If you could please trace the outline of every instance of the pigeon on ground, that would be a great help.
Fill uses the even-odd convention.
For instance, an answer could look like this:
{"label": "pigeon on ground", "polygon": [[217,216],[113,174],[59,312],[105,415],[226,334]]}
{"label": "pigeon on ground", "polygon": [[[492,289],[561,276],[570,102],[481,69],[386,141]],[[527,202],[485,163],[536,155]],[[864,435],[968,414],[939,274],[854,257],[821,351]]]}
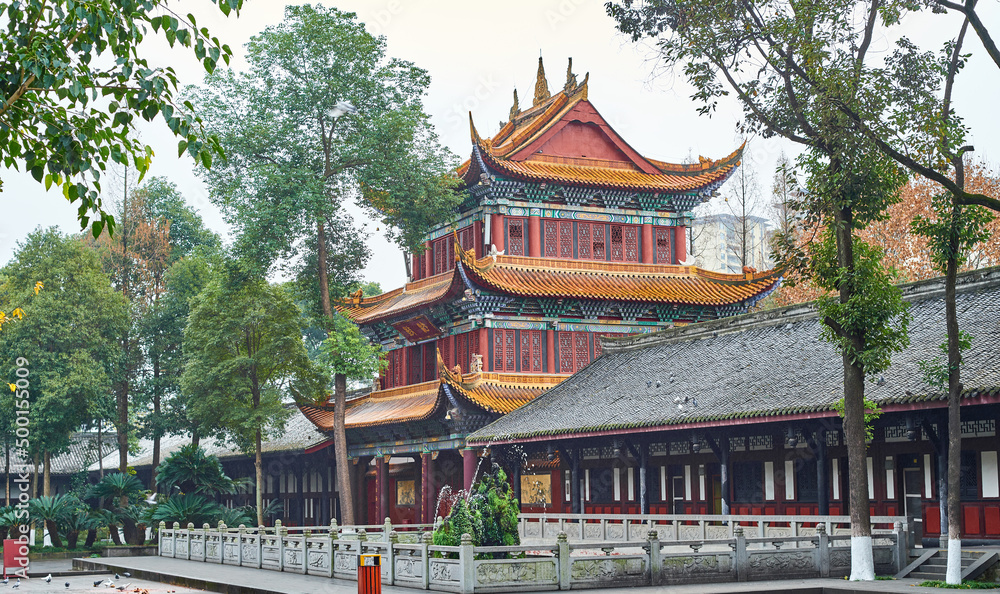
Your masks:
{"label": "pigeon on ground", "polygon": [[44,579],[46,583],[51,583],[52,579],[52,578],[51,574],[48,574]]}
{"label": "pigeon on ground", "polygon": [[104,578],[93,583],[93,587],[98,587],[104,582]]}
{"label": "pigeon on ground", "polygon": [[118,590],[122,592],[126,591],[129,587],[132,584],[128,583],[130,584],[125,584],[127,585],[117,587]]}
{"label": "pigeon on ground", "polygon": [[114,579],[116,580],[120,580],[121,578],[121,576],[117,573],[114,574]]}
{"label": "pigeon on ground", "polygon": [[12,587],[12,589],[18,589],[20,586],[20,577],[19,579],[18,577],[16,582]]}
{"label": "pigeon on ground", "polygon": [[4,585],[8,584],[9,580],[9,578],[5,575],[3,578],[2,582]]}
{"label": "pigeon on ground", "polygon": [[70,587],[70,583],[69,582],[65,582],[65,587],[68,589]]}
{"label": "pigeon on ground", "polygon": [[126,571],[127,572],[123,572],[122,576],[123,575],[126,577],[131,577],[131,573]]}

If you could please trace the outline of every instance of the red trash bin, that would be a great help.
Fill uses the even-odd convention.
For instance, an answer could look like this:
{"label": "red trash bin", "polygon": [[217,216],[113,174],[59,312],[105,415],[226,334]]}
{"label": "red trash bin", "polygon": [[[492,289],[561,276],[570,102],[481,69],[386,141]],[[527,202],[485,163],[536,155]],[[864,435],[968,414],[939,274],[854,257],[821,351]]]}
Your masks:
{"label": "red trash bin", "polygon": [[27,555],[28,546],[26,542],[15,539],[5,539],[3,542],[3,577],[9,577],[15,575],[25,575],[28,562]]}
{"label": "red trash bin", "polygon": [[381,594],[381,580],[380,555],[373,554],[371,555],[358,555],[358,594]]}

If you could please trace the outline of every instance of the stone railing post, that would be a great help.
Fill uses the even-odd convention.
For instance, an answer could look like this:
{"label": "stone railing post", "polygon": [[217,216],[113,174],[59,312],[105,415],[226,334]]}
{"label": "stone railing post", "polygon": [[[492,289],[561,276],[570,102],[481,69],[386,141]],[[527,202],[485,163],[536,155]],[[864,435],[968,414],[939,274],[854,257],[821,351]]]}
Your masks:
{"label": "stone railing post", "polygon": [[238,566],[242,566],[243,560],[243,550],[246,528],[245,524],[239,524],[238,529],[236,544],[237,548],[237,562]]}
{"label": "stone railing post", "polygon": [[384,521],[382,538],[380,540],[383,542],[388,542],[389,535],[392,530],[392,525],[390,520],[387,516]]}
{"label": "stone railing post", "polygon": [[275,525],[275,529],[278,548],[278,571],[284,571],[284,541],[287,534],[287,528],[281,525],[280,520],[276,520]]}
{"label": "stone railing post", "polygon": [[907,564],[909,549],[909,535],[902,522],[895,522],[894,526],[895,540],[895,556],[894,554],[895,567],[894,571],[899,573]]}
{"label": "stone railing post", "polygon": [[365,550],[364,543],[368,541],[367,530],[362,528],[357,530],[357,551],[358,555],[364,554]]}
{"label": "stone railing post", "polygon": [[177,554],[176,555],[177,547],[177,536],[179,529],[180,531],[180,526],[179,522],[174,521],[173,524],[173,544],[171,557],[176,558]]}
{"label": "stone railing post", "polygon": [[219,534],[219,544],[220,548],[219,553],[219,564],[224,564],[225,552],[225,546],[228,528],[222,521],[219,521],[217,527]]}
{"label": "stone railing post", "polygon": [[166,522],[161,520],[158,526],[159,530],[158,535],[158,556],[165,556],[163,552],[164,534],[166,527]]}
{"label": "stone railing post", "polygon": [[263,524],[258,527],[257,542],[257,551],[256,562],[255,566],[258,568],[262,568],[263,543],[263,539],[266,535],[266,528]]}
{"label": "stone railing post", "polygon": [[648,555],[649,555],[648,565],[650,576],[650,585],[655,586],[660,585],[662,573],[662,561],[660,545],[657,531],[651,529],[647,534],[647,541],[649,549]]}
{"label": "stone railing post", "polygon": [[191,560],[192,537],[194,530],[194,526],[193,522],[189,522],[186,529],[187,535],[187,542],[186,559]]}
{"label": "stone railing post", "polygon": [[203,523],[201,532],[202,534],[202,556],[200,560],[203,562],[207,562],[207,546],[211,529],[210,523],[205,522],[207,523]]}
{"label": "stone railing post", "polygon": [[461,594],[473,594],[475,587],[475,574],[474,551],[472,536],[467,533],[461,535],[461,541],[459,553],[459,557],[461,569]]}
{"label": "stone railing post", "polygon": [[425,532],[421,535],[420,542],[420,552],[422,567],[422,587],[424,590],[428,590],[430,585],[430,555],[429,546],[433,544],[433,536],[431,532]]}
{"label": "stone railing post", "polygon": [[737,578],[738,581],[748,581],[749,575],[749,567],[747,551],[747,545],[742,526],[737,526],[734,530],[735,547],[734,550]]}
{"label": "stone railing post", "polygon": [[398,536],[397,531],[393,530],[388,533],[387,544],[387,561],[389,566],[388,577],[388,585],[395,585],[395,569],[396,571],[395,560],[396,553],[394,548],[398,541]]}
{"label": "stone railing post", "polygon": [[817,531],[818,541],[817,541],[819,572],[821,578],[828,578],[830,574],[830,559],[829,536],[823,523],[817,524]]}
{"label": "stone railing post", "polygon": [[339,537],[339,530],[337,522],[335,518],[330,521],[329,533],[332,540],[337,540]]}
{"label": "stone railing post", "polygon": [[557,536],[557,555],[559,588],[561,590],[569,590],[571,586],[571,557],[567,534],[561,531]]}

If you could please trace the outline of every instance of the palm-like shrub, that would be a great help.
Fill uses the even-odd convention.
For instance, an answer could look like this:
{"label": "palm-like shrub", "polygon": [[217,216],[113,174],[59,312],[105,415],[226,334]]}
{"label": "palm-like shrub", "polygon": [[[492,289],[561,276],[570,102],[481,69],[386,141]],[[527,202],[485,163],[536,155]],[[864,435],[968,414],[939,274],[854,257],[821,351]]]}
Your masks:
{"label": "palm-like shrub", "polygon": [[[266,505],[265,505],[262,517],[267,518],[272,518],[281,516],[284,513],[283,504],[280,499],[274,498]],[[242,507],[242,509],[246,515],[250,518],[250,522],[253,523],[257,517],[257,509],[256,505],[247,505]]]}
{"label": "palm-like shrub", "polygon": [[216,523],[221,522],[228,526],[233,527],[241,525],[248,526],[253,526],[254,520],[248,515],[248,511],[244,508],[229,508],[224,506],[220,506],[220,510],[215,520]]}
{"label": "palm-like shrub", "polygon": [[142,482],[133,475],[121,473],[111,473],[102,478],[99,482],[92,486],[87,497],[110,498],[113,506],[119,506],[123,497],[133,500],[141,496],[144,490]]}
{"label": "palm-like shrub", "polygon": [[152,512],[151,517],[155,522],[164,521],[169,525],[174,522],[178,522],[181,526],[185,526],[189,523],[199,526],[205,523],[211,524],[220,516],[221,506],[200,495],[190,493],[173,496],[156,506]]}
{"label": "palm-like shrub", "polygon": [[518,532],[518,505],[505,473],[498,465],[494,464],[491,471],[485,474],[467,497],[459,497],[454,503],[448,516],[433,534],[434,545],[445,546],[456,546],[460,544],[462,534],[469,533],[475,546],[512,546],[520,544]]}
{"label": "palm-like shrub", "polygon": [[[67,549],[76,549],[80,532],[88,532],[88,537],[91,530],[95,531],[99,525],[98,520],[92,516],[87,508],[79,506],[71,512],[64,521],[64,525],[66,529]],[[92,543],[87,546],[92,546]]]}
{"label": "palm-like shrub", "polygon": [[159,464],[156,478],[157,486],[164,490],[169,490],[175,486],[183,493],[195,493],[205,495],[227,494],[236,492],[245,486],[246,482],[242,480],[234,480],[227,475],[218,459],[205,453],[203,449],[191,443],[174,452]]}
{"label": "palm-like shrub", "polygon": [[61,494],[53,496],[41,496],[30,501],[29,508],[32,518],[42,520],[48,530],[52,545],[59,548],[63,546],[59,531],[80,502],[75,496]]}

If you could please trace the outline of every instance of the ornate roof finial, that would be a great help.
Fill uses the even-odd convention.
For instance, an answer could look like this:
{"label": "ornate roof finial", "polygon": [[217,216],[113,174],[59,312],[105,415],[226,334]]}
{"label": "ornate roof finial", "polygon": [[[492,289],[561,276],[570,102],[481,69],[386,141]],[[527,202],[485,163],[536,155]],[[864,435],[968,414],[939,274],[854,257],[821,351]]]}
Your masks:
{"label": "ornate roof finial", "polygon": [[520,111],[516,87],[513,92],[513,105],[511,108],[509,116],[510,121],[513,121]]}
{"label": "ornate roof finial", "polygon": [[567,70],[567,74],[566,82],[564,87],[564,91],[569,92],[577,87],[577,82],[576,75],[572,71],[572,57],[569,57]]}
{"label": "ornate roof finial", "polygon": [[550,94],[545,74],[542,57],[539,57],[535,89],[534,94],[533,106],[537,106],[550,98]]}

